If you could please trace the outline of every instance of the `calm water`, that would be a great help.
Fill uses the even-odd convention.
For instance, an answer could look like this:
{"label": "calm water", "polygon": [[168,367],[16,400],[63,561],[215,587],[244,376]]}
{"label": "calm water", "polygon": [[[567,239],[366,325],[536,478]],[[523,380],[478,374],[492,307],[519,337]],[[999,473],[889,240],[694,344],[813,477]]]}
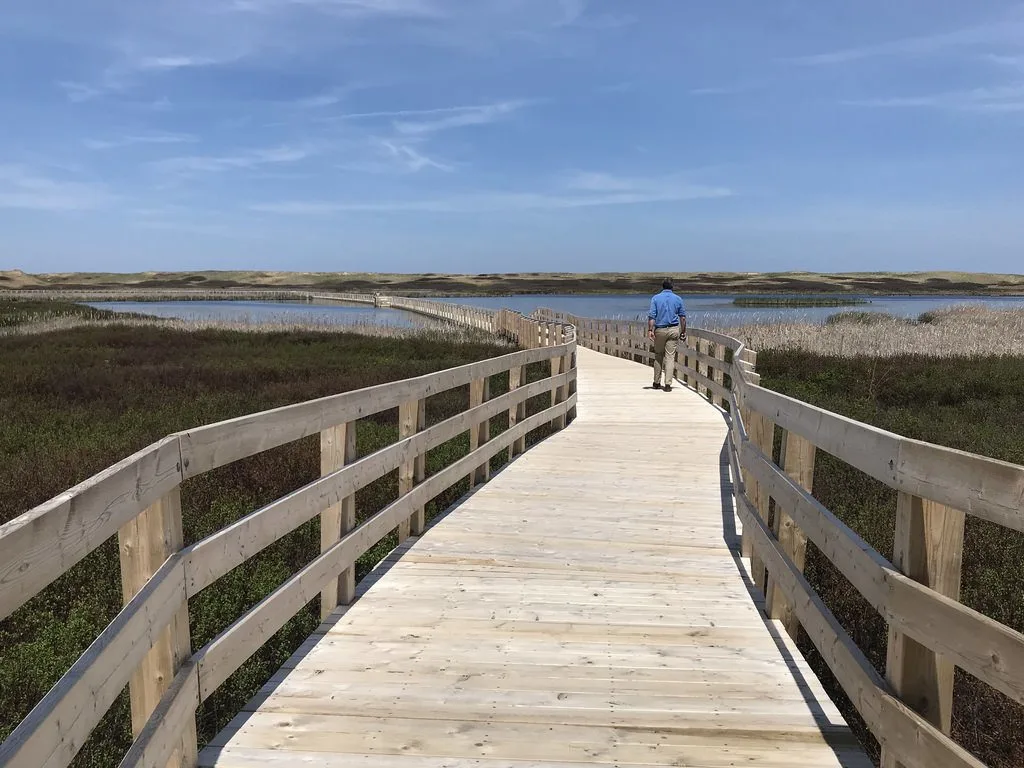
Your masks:
{"label": "calm water", "polygon": [[[399,327],[421,326],[430,322],[424,318],[398,310],[382,309],[359,305],[234,301],[185,301],[181,302],[99,302],[90,305],[100,308],[169,318],[277,323],[284,322],[309,322],[334,325],[387,325]],[[831,315],[848,310],[883,312],[902,317],[914,318],[927,311],[959,305],[982,305],[992,308],[1024,308],[1024,298],[984,297],[928,297],[864,298],[871,303],[851,307],[803,308],[739,308],[732,305],[733,296],[684,296],[690,322],[696,326],[719,327],[751,323],[798,322],[823,322]],[[543,307],[587,317],[602,317],[612,319],[633,319],[646,315],[650,295],[522,295],[506,297],[460,297],[440,300],[491,308],[508,308],[528,314]]]}
{"label": "calm water", "polygon": [[[731,303],[736,296],[724,295],[716,296],[683,294],[689,321],[696,326],[720,327],[754,323],[797,322],[821,323],[836,313],[849,310],[883,312],[899,317],[915,318],[924,312],[960,305],[982,305],[992,308],[1011,308],[1024,309],[1024,298],[947,296],[943,297],[852,297],[867,300],[868,304],[844,307],[800,308],[739,308]],[[506,297],[462,297],[442,300],[491,308],[509,308],[528,314],[542,307],[586,317],[599,317],[624,320],[636,319],[638,315],[646,316],[650,295],[604,295],[582,296],[556,295],[522,295]]]}
{"label": "calm water", "polygon": [[293,322],[346,326],[355,325],[384,325],[398,327],[420,327],[430,322],[424,318],[398,310],[378,309],[370,306],[335,304],[313,304],[296,302],[220,301],[168,301],[164,302],[96,302],[89,305],[97,308],[120,312],[128,312],[165,318],[275,324]]}

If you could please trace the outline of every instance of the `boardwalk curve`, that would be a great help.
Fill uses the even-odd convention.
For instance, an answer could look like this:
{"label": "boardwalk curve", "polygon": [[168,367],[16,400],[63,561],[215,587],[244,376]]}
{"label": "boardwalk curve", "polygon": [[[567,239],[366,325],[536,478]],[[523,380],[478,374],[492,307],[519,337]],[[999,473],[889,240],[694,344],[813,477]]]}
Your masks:
{"label": "boardwalk curve", "polygon": [[845,723],[784,631],[764,616],[739,552],[725,444],[728,431],[722,412],[688,389],[664,393],[648,389],[649,370],[635,363],[580,349],[578,380],[580,403],[577,421],[528,452],[382,564],[365,582],[354,605],[339,610],[200,757],[200,765],[228,768],[259,765],[373,766],[552,765],[570,763],[696,766],[869,766]]}

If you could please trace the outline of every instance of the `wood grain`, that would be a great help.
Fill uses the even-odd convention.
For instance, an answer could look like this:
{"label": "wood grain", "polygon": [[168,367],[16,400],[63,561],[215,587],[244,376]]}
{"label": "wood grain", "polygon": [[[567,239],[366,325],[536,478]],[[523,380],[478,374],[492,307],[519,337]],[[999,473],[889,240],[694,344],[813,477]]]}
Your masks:
{"label": "wood grain", "polygon": [[[328,428],[321,433],[321,477],[329,476],[357,460],[357,422],[349,422]],[[326,551],[344,535],[355,527],[356,521],[355,495],[353,491],[322,512],[320,530],[321,552]],[[321,593],[321,617],[326,618],[339,605],[347,605],[353,599],[355,587],[355,571],[350,568],[342,572],[336,581],[329,582]]]}

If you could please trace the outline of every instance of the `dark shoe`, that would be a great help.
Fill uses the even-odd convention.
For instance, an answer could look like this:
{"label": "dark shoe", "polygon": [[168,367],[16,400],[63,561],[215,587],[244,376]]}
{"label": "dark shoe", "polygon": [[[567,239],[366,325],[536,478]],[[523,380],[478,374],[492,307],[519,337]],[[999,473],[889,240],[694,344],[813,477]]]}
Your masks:
{"label": "dark shoe", "polygon": [[652,386],[653,389],[658,390],[662,389],[662,385],[659,383],[655,382]]}
{"label": "dark shoe", "polygon": [[665,385],[665,386],[661,388],[666,392],[670,392],[672,391],[672,387],[668,385]]}

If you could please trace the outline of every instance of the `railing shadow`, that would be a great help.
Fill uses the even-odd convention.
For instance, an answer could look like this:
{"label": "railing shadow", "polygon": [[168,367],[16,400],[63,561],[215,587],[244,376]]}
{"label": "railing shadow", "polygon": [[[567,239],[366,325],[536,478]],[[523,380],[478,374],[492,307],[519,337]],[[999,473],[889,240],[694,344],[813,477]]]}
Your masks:
{"label": "railing shadow", "polygon": [[[732,477],[729,457],[730,441],[727,437],[719,454],[719,474],[721,494],[723,537],[738,573],[752,601],[756,606],[758,615],[784,661],[820,731],[823,739],[833,750],[840,765],[845,765],[844,759],[850,757],[851,751],[860,749],[861,745],[843,719],[830,717],[812,687],[798,659],[791,650],[793,641],[788,641],[776,620],[767,617],[765,596],[755,583],[744,562],[742,551],[742,537],[737,528],[737,518],[734,494],[738,479]],[[723,411],[723,417],[728,424],[729,416]]]}

